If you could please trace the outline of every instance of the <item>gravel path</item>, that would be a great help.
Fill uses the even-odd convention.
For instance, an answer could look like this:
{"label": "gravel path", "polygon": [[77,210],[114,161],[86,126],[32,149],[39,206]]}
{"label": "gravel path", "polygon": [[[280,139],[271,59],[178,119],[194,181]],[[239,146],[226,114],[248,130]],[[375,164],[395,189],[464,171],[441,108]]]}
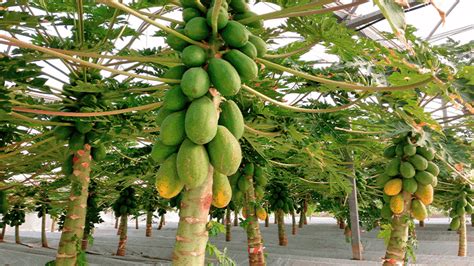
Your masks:
{"label": "gravel path", "polygon": [[[346,241],[342,230],[336,226],[333,219],[327,218],[317,218],[312,220],[310,224],[299,230],[296,236],[291,235],[291,227],[287,226],[287,230],[289,243],[287,247],[278,246],[277,226],[271,223],[269,228],[261,227],[265,242],[268,265],[292,265],[296,266],[317,265],[380,265],[381,258],[384,254],[385,248],[383,241],[376,237],[378,230],[362,233],[362,240],[364,247],[364,261],[357,261],[351,260],[351,246]],[[121,258],[115,257],[118,241],[118,237],[110,221],[96,230],[94,244],[88,250],[88,261],[92,265],[169,265],[173,246],[176,227],[176,222],[168,222],[162,231],[153,230],[153,237],[146,239],[143,223],[138,231],[130,226],[127,247],[127,255]],[[457,257],[458,236],[456,232],[447,231],[447,219],[433,219],[426,223],[426,228],[417,228],[417,236],[420,244],[416,251],[417,257],[417,265],[453,265],[457,266],[474,265],[474,228],[468,226],[468,257],[463,258]],[[48,233],[48,239],[51,249],[41,248],[40,233],[35,231],[21,231],[22,242],[27,245],[14,245],[13,231],[11,227],[7,229],[6,243],[0,243],[0,265],[43,265],[54,258],[60,235],[60,232]],[[238,227],[232,227],[232,242],[225,242],[223,234],[211,241],[221,249],[227,247],[229,256],[239,265],[247,265],[246,238],[243,228]]]}

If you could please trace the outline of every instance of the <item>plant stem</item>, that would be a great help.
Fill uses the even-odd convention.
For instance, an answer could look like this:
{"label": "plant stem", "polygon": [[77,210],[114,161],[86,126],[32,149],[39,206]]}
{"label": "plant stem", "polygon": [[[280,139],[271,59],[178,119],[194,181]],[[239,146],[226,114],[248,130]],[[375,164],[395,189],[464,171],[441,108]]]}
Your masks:
{"label": "plant stem", "polygon": [[26,48],[42,52],[56,57],[65,59],[79,64],[85,66],[93,68],[98,69],[104,70],[109,72],[141,79],[171,83],[179,83],[179,80],[171,79],[167,79],[140,75],[110,68],[100,65],[96,64],[76,58],[57,52],[49,48],[42,47],[21,41],[17,39],[6,36],[7,35],[0,34],[0,38],[5,39],[9,41],[14,45],[20,47]]}
{"label": "plant stem", "polygon": [[287,246],[288,242],[288,241],[285,230],[284,217],[284,213],[282,209],[278,209],[275,214],[277,219],[278,227],[279,245],[282,246]]}
{"label": "plant stem", "polygon": [[41,231],[41,237],[42,247],[43,247],[47,248],[48,246],[46,232],[46,214],[45,207],[42,208]]}
{"label": "plant stem", "polygon": [[151,237],[152,235],[152,226],[153,212],[151,211],[147,211],[146,222],[146,237]]}
{"label": "plant stem", "polygon": [[250,266],[261,266],[266,265],[265,260],[263,245],[263,241],[259,226],[258,218],[256,215],[256,208],[255,210],[256,201],[252,175],[247,175],[245,177],[250,185],[248,189],[245,194],[245,203],[247,214],[247,219],[248,223],[247,228],[248,257]]}
{"label": "plant stem", "polygon": [[125,256],[126,252],[126,248],[128,223],[128,216],[127,214],[123,214],[121,217],[120,228],[120,237],[116,255],[119,256]]}
{"label": "plant stem", "polygon": [[254,134],[259,135],[270,137],[276,137],[280,135],[282,133],[278,132],[266,132],[255,129],[247,125],[244,125],[244,127],[246,131]]}
{"label": "plant stem", "polygon": [[466,222],[465,215],[461,215],[459,218],[460,220],[459,237],[458,256],[464,257],[467,256],[467,241],[466,226]]}
{"label": "plant stem", "polygon": [[99,112],[95,112],[77,113],[71,112],[51,111],[32,109],[25,108],[19,107],[13,107],[12,110],[20,112],[40,114],[47,115],[55,116],[74,117],[88,117],[107,116],[121,114],[136,111],[148,110],[152,110],[158,108],[163,104],[160,102],[158,103],[154,103],[141,106],[111,111]]}
{"label": "plant stem", "polygon": [[85,144],[83,149],[74,153],[73,168],[73,174],[70,175],[71,183],[71,188],[66,217],[63,228],[56,257],[56,266],[71,265],[75,265],[77,261],[77,255],[79,251],[76,247],[80,246],[79,242],[82,240],[85,223],[87,206],[88,188],[90,180],[91,162],[92,164],[90,153],[91,148],[89,144]]}
{"label": "plant stem", "polygon": [[102,3],[107,5],[121,10],[147,22],[159,28],[164,31],[190,43],[201,47],[205,49],[208,47],[204,44],[200,42],[195,41],[184,35],[172,29],[153,20],[152,20],[136,11],[118,2],[111,0],[99,0],[96,2]]}
{"label": "plant stem", "polygon": [[208,241],[207,220],[212,199],[213,168],[210,165],[207,177],[203,184],[193,189],[188,189],[181,192],[183,196],[179,214],[180,218],[176,235],[176,240],[172,257],[173,263],[174,266],[205,265],[205,258],[206,246]]}
{"label": "plant stem", "polygon": [[377,86],[370,87],[352,84],[344,82],[336,81],[324,78],[318,77],[286,67],[280,65],[264,59],[260,58],[256,60],[272,68],[292,74],[299,77],[321,83],[338,87],[340,89],[357,90],[369,92],[394,91],[399,91],[413,89],[417,88],[433,80],[435,77],[431,76],[421,81],[416,82],[412,84],[405,85],[399,86],[385,86],[375,87]]}
{"label": "plant stem", "polygon": [[211,17],[211,25],[213,38],[216,39],[218,38],[218,17],[219,15],[222,2],[222,0],[214,0]]}
{"label": "plant stem", "polygon": [[309,113],[327,113],[339,111],[346,109],[356,104],[366,97],[366,95],[363,95],[356,100],[351,102],[348,104],[330,108],[322,109],[310,109],[302,108],[291,106],[281,102],[275,100],[251,88],[246,85],[242,85],[242,88],[253,94],[258,97],[276,105],[285,109],[296,112]]}

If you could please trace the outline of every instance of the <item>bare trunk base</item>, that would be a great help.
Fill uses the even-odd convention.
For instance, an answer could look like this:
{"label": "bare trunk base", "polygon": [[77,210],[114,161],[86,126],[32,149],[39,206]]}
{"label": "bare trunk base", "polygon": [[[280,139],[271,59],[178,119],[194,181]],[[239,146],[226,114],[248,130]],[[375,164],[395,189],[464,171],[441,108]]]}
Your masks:
{"label": "bare trunk base", "polygon": [[467,245],[466,226],[466,222],[465,215],[462,215],[458,218],[460,218],[459,240],[458,252],[458,256],[463,257],[467,256]]}
{"label": "bare trunk base", "polygon": [[88,247],[88,242],[89,234],[85,233],[84,233],[81,243],[81,249],[84,251],[86,251]]}
{"label": "bare trunk base", "polygon": [[282,210],[278,210],[275,214],[276,219],[277,217],[278,226],[279,244],[281,246],[287,246],[288,242],[288,241],[285,230],[284,218],[284,214]]}
{"label": "bare trunk base", "polygon": [[7,226],[5,223],[2,229],[2,231],[0,235],[0,243],[3,242],[4,242],[4,237],[6,232],[6,228]]}
{"label": "bare trunk base", "polygon": [[419,227],[425,227],[425,225],[424,220],[420,221],[419,222]]}
{"label": "bare trunk base", "polygon": [[269,227],[269,216],[268,213],[265,219],[265,227]]}
{"label": "bare trunk base", "polygon": [[114,228],[117,229],[118,229],[119,219],[119,217],[115,217],[115,223]]}
{"label": "bare trunk base", "polygon": [[15,243],[17,244],[21,244],[20,237],[19,225],[16,225],[15,228]]}
{"label": "bare trunk base", "polygon": [[166,215],[162,214],[160,216],[160,224],[159,222],[158,230],[161,230],[165,224],[165,216]]}
{"label": "bare trunk base", "polygon": [[291,215],[292,217],[292,235],[296,235],[297,231],[296,220],[295,213],[293,210]]}
{"label": "bare trunk base", "polygon": [[139,223],[138,216],[135,220],[135,229],[137,229],[138,231],[139,227]]}
{"label": "bare trunk base", "polygon": [[122,215],[120,223],[120,238],[116,255],[119,256],[125,256],[126,252],[127,232],[127,228],[128,216],[126,215]]}
{"label": "bare trunk base", "polygon": [[153,216],[153,212],[149,211],[147,212],[146,225],[146,237],[151,237],[152,235],[152,224]]}
{"label": "bare trunk base", "polygon": [[230,208],[227,208],[226,211],[225,219],[226,235],[226,242],[227,242],[231,241],[232,237],[231,228],[231,212]]}
{"label": "bare trunk base", "polygon": [[238,226],[239,224],[238,216],[238,212],[236,209],[234,212],[234,217],[233,224],[234,226]]}

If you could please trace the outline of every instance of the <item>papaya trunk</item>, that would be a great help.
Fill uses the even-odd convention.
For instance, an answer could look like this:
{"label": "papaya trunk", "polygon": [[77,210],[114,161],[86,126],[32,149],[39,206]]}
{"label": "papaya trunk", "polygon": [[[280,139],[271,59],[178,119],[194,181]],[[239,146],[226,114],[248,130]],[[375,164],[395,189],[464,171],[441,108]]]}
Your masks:
{"label": "papaya trunk", "polygon": [[238,212],[236,209],[234,212],[234,217],[233,224],[234,226],[238,226],[239,224],[238,216]]}
{"label": "papaya trunk", "polygon": [[338,219],[339,229],[345,229],[346,226],[344,220],[342,219]]}
{"label": "papaya trunk", "polygon": [[81,249],[84,251],[86,251],[88,247],[88,242],[89,234],[85,232],[84,232],[81,245]]}
{"label": "papaya trunk", "polygon": [[135,219],[135,229],[139,229],[139,220],[137,216]]}
{"label": "papaya trunk", "polygon": [[208,232],[206,227],[207,223],[207,218],[212,200],[213,167],[209,165],[208,175],[205,181],[199,186],[193,189],[188,189],[183,191],[183,197],[181,203],[179,215],[180,219],[178,225],[175,244],[172,258],[174,266],[205,265],[205,255],[208,238]]}
{"label": "papaya trunk", "polygon": [[56,218],[51,217],[51,230],[49,231],[54,232],[55,230],[55,228]]}
{"label": "papaya trunk", "polygon": [[232,224],[231,223],[231,211],[229,207],[227,207],[226,212],[225,220],[226,232],[226,240],[227,242],[231,241],[232,237],[231,228]]}
{"label": "papaya trunk", "polygon": [[120,216],[119,225],[117,231],[117,233],[116,234],[120,236],[123,228],[122,227],[123,216],[124,215]]}
{"label": "papaya trunk", "polygon": [[41,233],[41,237],[42,247],[43,247],[47,248],[48,246],[46,234],[46,212],[44,209],[42,212],[42,216]]}
{"label": "papaya trunk", "polygon": [[160,221],[159,223],[158,230],[161,230],[163,227],[165,223],[165,216],[166,215],[162,214],[160,216]]}
{"label": "papaya trunk", "polygon": [[307,201],[305,199],[303,206],[304,215],[303,213],[304,218],[303,223],[304,221],[304,225],[307,225],[308,221],[307,223],[307,217],[306,215],[308,207]]}
{"label": "papaya trunk", "polygon": [[115,217],[115,223],[114,228],[117,229],[118,229],[119,217]]}
{"label": "papaya trunk", "polygon": [[265,227],[269,227],[269,214],[267,214],[265,220]]}
{"label": "papaya trunk", "polygon": [[421,227],[425,227],[425,225],[424,220],[420,221],[419,222],[419,226]]}
{"label": "papaya trunk", "polygon": [[298,226],[299,228],[303,228],[305,218],[305,214],[303,210],[301,210],[300,213],[299,223]]}
{"label": "papaya trunk", "polygon": [[90,165],[91,164],[90,145],[86,144],[83,150],[75,151],[73,162],[73,172],[70,176],[71,182],[71,189],[65,222],[63,227],[56,258],[56,266],[69,265],[75,265],[77,260],[78,246],[77,241],[81,240],[83,236],[83,231],[85,223],[87,205],[88,189],[90,179],[89,175],[91,170]]}
{"label": "papaya trunk", "polygon": [[395,215],[392,219],[392,230],[389,242],[387,248],[385,258],[383,265],[386,266],[399,265],[403,265],[405,260],[407,243],[409,230],[408,225],[408,217],[410,214],[411,198],[411,194],[407,192],[403,192],[404,204],[404,211],[399,215]]}
{"label": "papaya trunk", "polygon": [[465,257],[467,254],[467,245],[466,226],[466,222],[465,215],[462,215],[458,218],[460,218],[459,240],[458,252],[458,256]]}
{"label": "papaya trunk", "polygon": [[125,256],[126,252],[127,232],[128,215],[123,215],[121,216],[120,227],[120,237],[116,256]]}
{"label": "papaya trunk", "polygon": [[15,243],[17,244],[21,244],[20,237],[19,225],[16,225],[15,228]]}
{"label": "papaya trunk", "polygon": [[278,216],[277,212],[274,212],[274,224],[278,224]]}
{"label": "papaya trunk", "polygon": [[263,242],[259,226],[258,218],[256,214],[256,210],[255,205],[256,200],[254,188],[253,183],[253,175],[247,175],[246,178],[250,185],[245,195],[245,202],[248,220],[247,231],[248,253],[250,266],[261,266],[265,265],[265,259],[263,249]]}
{"label": "papaya trunk", "polygon": [[149,211],[147,212],[146,223],[146,237],[151,237],[152,235],[152,226],[153,212]]}
{"label": "papaya trunk", "polygon": [[278,225],[279,246],[287,246],[288,242],[285,230],[284,218],[284,214],[282,209],[278,209],[276,213],[275,214],[276,219],[277,217]]}
{"label": "papaya trunk", "polygon": [[296,235],[297,231],[296,220],[294,209],[291,214],[292,218],[292,235]]}
{"label": "papaya trunk", "polygon": [[0,243],[3,242],[4,242],[4,238],[6,231],[6,229],[7,225],[5,224],[3,224],[2,233],[1,231],[0,238]]}

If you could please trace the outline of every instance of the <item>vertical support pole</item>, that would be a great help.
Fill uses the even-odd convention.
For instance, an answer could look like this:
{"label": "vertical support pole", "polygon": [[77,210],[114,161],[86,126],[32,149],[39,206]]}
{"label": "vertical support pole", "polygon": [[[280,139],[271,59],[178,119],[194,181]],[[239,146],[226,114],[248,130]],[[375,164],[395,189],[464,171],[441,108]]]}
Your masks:
{"label": "vertical support pole", "polygon": [[[356,260],[363,260],[362,249],[362,245],[360,239],[360,229],[358,209],[357,188],[353,163],[346,166],[353,172],[350,178],[350,182],[352,187],[352,191],[350,195],[348,200],[350,212],[351,229],[352,233],[351,239],[353,259]],[[352,153],[348,150],[346,150],[346,162],[353,162]]]}

